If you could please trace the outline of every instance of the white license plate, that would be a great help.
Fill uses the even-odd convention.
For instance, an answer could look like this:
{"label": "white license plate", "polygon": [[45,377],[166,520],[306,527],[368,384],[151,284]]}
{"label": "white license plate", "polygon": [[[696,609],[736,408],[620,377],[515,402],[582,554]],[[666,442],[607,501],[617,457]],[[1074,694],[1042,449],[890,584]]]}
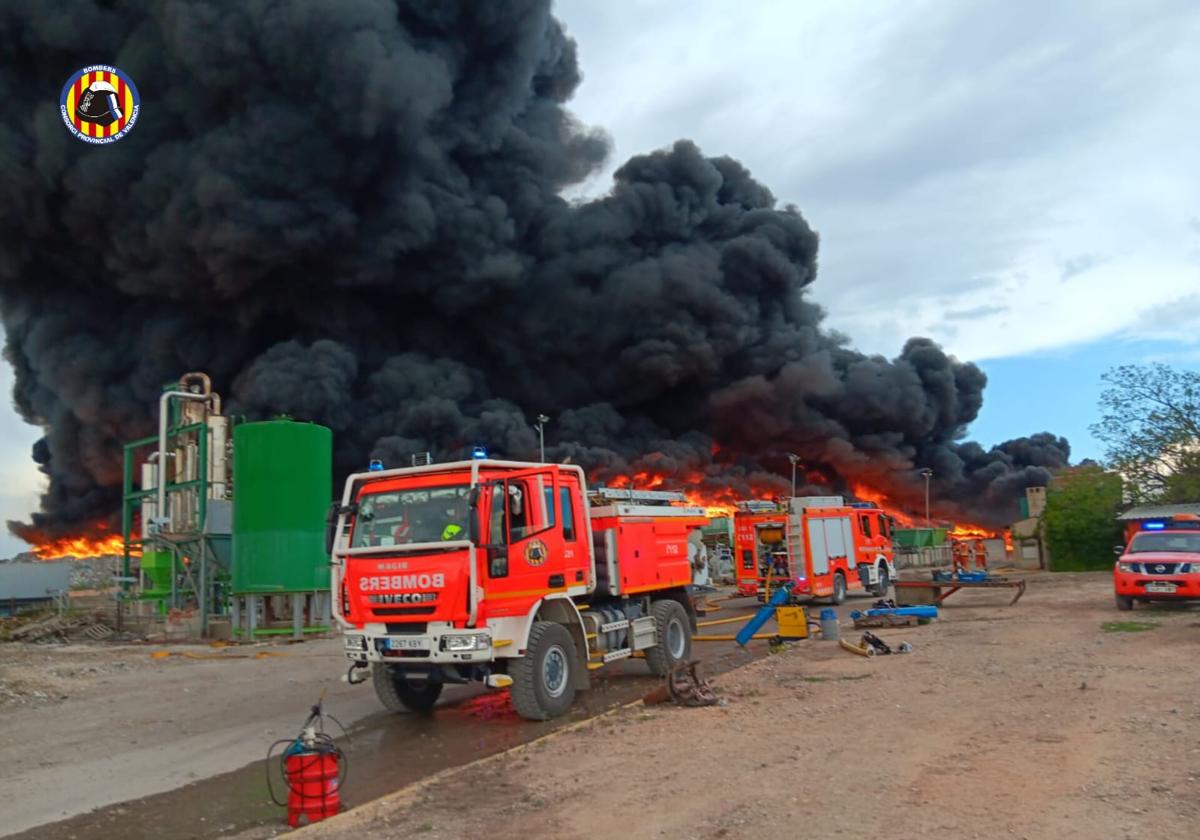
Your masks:
{"label": "white license plate", "polygon": [[1149,593],[1174,593],[1177,587],[1176,584],[1167,582],[1151,582],[1146,584],[1145,590]]}
{"label": "white license plate", "polygon": [[423,649],[427,647],[424,639],[418,638],[388,638],[386,641],[388,649],[395,650],[408,650]]}

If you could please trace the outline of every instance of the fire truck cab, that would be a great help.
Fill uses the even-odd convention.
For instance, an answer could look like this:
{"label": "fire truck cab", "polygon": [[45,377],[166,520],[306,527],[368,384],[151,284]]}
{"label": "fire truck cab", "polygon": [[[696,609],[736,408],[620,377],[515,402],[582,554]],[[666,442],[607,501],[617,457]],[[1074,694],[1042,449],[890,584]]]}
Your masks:
{"label": "fire truck cab", "polygon": [[1185,514],[1168,519],[1143,521],[1126,546],[1114,546],[1118,556],[1113,572],[1116,607],[1120,610],[1132,610],[1135,601],[1168,600],[1200,600],[1200,516]]}
{"label": "fire truck cab", "polygon": [[348,477],[342,499],[330,512],[329,527],[335,618],[343,630],[352,683],[366,680],[355,671],[369,668],[380,700],[390,709],[430,710],[446,684],[479,681],[496,688],[509,686],[516,711],[526,718],[545,719],[565,713],[577,691],[589,688],[589,671],[640,652],[654,673],[664,674],[689,656],[696,618],[688,587],[693,582],[688,536],[707,522],[703,509],[678,505],[683,495],[661,492],[602,489],[589,494],[584,473],[578,466],[479,460],[359,473]]}
{"label": "fire truck cab", "polygon": [[834,604],[843,603],[849,591],[870,591],[882,597],[896,577],[890,518],[876,506],[864,503],[847,504],[842,496],[796,497],[782,503],[763,501],[738,502],[735,518],[735,548],[739,594],[756,596],[765,601],[771,590],[791,579],[795,597],[829,597]]}

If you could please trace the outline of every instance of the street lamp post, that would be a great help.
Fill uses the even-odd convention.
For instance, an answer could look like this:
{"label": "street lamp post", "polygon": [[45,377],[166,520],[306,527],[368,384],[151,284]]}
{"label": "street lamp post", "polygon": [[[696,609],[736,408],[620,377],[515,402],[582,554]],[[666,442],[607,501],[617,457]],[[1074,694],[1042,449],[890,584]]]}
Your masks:
{"label": "street lamp post", "polygon": [[796,477],[797,465],[800,459],[798,455],[792,453],[788,453],[787,456],[792,465],[791,484],[791,498],[794,498],[796,494]]}
{"label": "street lamp post", "polygon": [[549,422],[550,418],[542,413],[537,416],[537,427],[539,434],[539,441],[540,457],[541,463],[545,463],[544,432],[544,424]]}
{"label": "street lamp post", "polygon": [[930,482],[933,472],[930,468],[923,468],[920,473],[925,478],[925,504],[926,522],[927,528],[931,528],[930,507]]}

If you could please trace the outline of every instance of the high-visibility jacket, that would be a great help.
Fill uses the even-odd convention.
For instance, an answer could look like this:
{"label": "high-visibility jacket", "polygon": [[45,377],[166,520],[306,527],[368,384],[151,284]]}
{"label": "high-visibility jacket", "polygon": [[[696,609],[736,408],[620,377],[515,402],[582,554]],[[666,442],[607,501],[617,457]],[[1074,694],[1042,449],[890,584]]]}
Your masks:
{"label": "high-visibility jacket", "polygon": [[462,532],[462,527],[456,524],[452,523],[445,526],[442,533],[441,538],[444,541],[448,541],[456,539]]}

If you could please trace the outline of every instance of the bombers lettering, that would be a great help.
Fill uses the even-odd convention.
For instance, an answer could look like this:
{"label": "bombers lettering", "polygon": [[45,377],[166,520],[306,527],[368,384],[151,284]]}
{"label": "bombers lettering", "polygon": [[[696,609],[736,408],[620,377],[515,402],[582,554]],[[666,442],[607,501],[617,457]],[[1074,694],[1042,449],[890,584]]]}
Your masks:
{"label": "bombers lettering", "polygon": [[359,587],[360,591],[385,590],[416,589],[440,589],[445,587],[445,573],[414,574],[383,576],[359,577]]}

